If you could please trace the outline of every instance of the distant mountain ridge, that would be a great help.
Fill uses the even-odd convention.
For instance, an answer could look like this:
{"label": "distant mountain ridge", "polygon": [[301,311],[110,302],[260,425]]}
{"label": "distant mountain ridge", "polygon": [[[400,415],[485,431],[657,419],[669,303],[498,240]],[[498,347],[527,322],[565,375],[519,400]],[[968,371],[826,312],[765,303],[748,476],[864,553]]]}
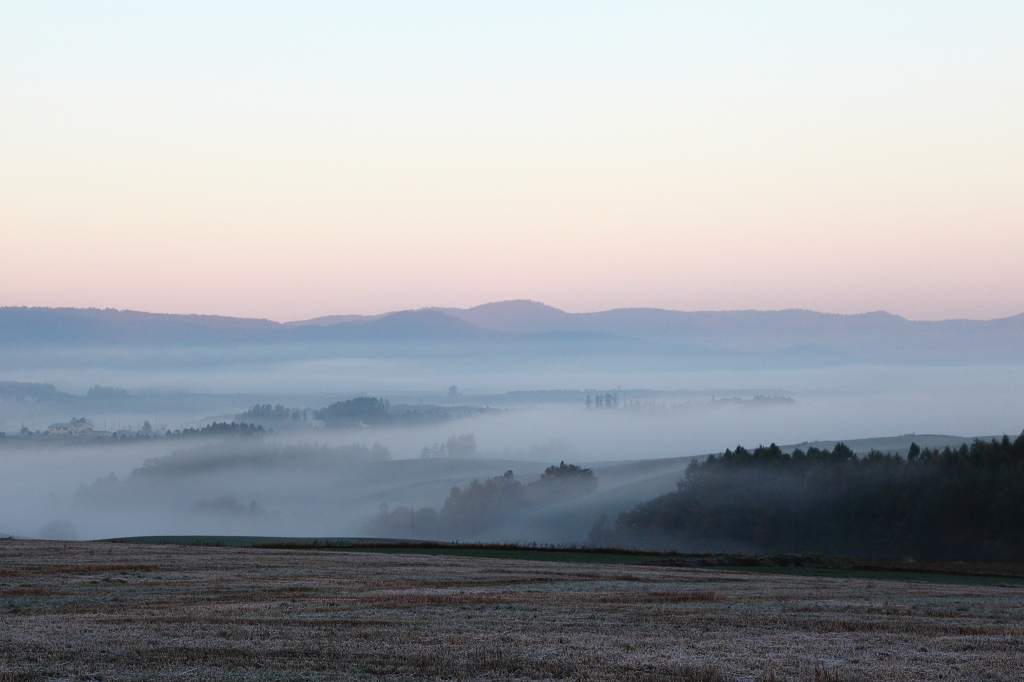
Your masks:
{"label": "distant mountain ridge", "polygon": [[106,343],[111,344],[180,343],[218,341],[238,341],[276,329],[281,324],[268,320],[206,315],[190,315],[151,313],[128,310],[105,309],[2,307],[0,311],[0,344],[8,345],[37,343],[84,344]]}
{"label": "distant mountain ridge", "polygon": [[536,301],[518,300],[490,303],[470,308],[427,308],[367,316],[331,316],[287,323],[262,319],[149,313],[126,310],[59,308],[0,307],[0,346],[160,345],[337,344],[355,343],[390,344],[513,344],[519,347],[559,344],[581,351],[596,345],[641,354],[672,351],[757,354],[806,354],[868,361],[917,362],[1024,362],[1024,314],[992,320],[913,321],[881,311],[850,315],[822,313],[805,310],[685,312],[650,308],[628,308],[589,313],[569,313]]}
{"label": "distant mountain ridge", "polygon": [[447,309],[448,313],[481,327],[512,333],[540,333],[554,331],[581,331],[646,339],[680,340],[736,350],[778,350],[799,345],[834,344],[863,347],[863,344],[892,343],[926,344],[937,346],[960,339],[997,343],[1024,351],[1024,314],[991,320],[912,321],[883,311],[846,315],[795,309],[772,311],[708,311],[688,312],[648,308],[628,308],[589,313],[569,313],[532,301],[508,301],[488,304],[465,310]]}
{"label": "distant mountain ridge", "polygon": [[347,341],[401,339],[405,340],[487,336],[490,332],[434,309],[409,310],[333,323],[315,321],[285,324],[265,319],[204,315],[163,314],[110,309],[40,308],[0,307],[0,345],[33,345],[37,344],[78,345],[144,345],[148,344],[189,345]]}

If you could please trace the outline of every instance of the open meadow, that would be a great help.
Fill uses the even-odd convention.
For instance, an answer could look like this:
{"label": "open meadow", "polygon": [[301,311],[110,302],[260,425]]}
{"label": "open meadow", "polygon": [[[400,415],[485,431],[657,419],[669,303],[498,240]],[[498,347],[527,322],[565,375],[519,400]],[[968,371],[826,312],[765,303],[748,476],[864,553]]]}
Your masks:
{"label": "open meadow", "polygon": [[642,565],[513,560],[386,553],[5,540],[0,541],[0,680],[301,680],[514,679],[562,680],[1016,680],[1024,678],[1024,589],[1017,584],[957,585],[901,580],[870,580]]}

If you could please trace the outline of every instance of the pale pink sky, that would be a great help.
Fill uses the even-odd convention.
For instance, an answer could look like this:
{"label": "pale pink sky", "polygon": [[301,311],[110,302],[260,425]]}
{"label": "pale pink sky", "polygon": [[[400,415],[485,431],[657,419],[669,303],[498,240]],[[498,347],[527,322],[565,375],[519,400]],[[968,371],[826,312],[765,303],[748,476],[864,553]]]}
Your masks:
{"label": "pale pink sky", "polygon": [[530,297],[573,312],[641,305],[689,310],[802,308],[847,313],[883,309],[915,319],[999,317],[1024,311],[1024,57],[1020,44],[1024,13],[1015,3],[981,3],[959,8],[923,3],[823,9],[813,2],[782,9],[751,3],[701,10],[655,4],[642,11],[573,4],[554,10],[542,3],[499,9],[466,4],[397,4],[375,9],[313,4],[295,8],[200,3],[157,9],[114,3],[98,9],[72,4],[44,13],[33,3],[5,3],[0,13],[0,305],[95,306],[292,319],[432,306],[470,306],[494,300]]}

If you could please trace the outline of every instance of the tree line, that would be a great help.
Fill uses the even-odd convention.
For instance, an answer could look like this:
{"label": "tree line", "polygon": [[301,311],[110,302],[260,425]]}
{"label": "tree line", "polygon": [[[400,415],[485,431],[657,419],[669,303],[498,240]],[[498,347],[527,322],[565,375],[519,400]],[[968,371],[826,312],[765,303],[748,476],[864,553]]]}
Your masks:
{"label": "tree line", "polygon": [[454,435],[449,438],[444,443],[436,443],[431,446],[427,446],[422,449],[421,454],[421,458],[473,458],[476,454],[476,443],[474,434],[465,434],[461,435]]}
{"label": "tree line", "polygon": [[382,504],[380,511],[364,525],[363,534],[375,537],[451,540],[475,538],[494,530],[532,510],[597,491],[598,480],[591,469],[563,462],[558,465],[548,467],[537,480],[523,485],[510,470],[501,475],[481,481],[475,480],[465,487],[453,487],[439,512],[432,507],[416,508],[402,506],[392,509]]}
{"label": "tree line", "polygon": [[186,428],[173,430],[157,431],[147,419],[138,431],[120,434],[116,432],[110,435],[111,440],[130,441],[158,439],[165,439],[212,436],[242,436],[261,437],[269,433],[263,426],[254,423],[234,422],[214,422],[199,428]]}
{"label": "tree line", "polygon": [[358,397],[348,400],[340,401],[318,410],[314,410],[314,417],[322,421],[329,426],[339,426],[352,425],[360,423],[368,425],[386,423],[389,419],[390,404],[389,400],[370,397]]}
{"label": "tree line", "polygon": [[308,421],[310,417],[322,421],[326,426],[339,427],[361,424],[381,424],[391,420],[389,400],[370,397],[357,397],[352,399],[336,402],[321,409],[297,408],[290,408],[281,404],[257,404],[237,415],[237,419],[257,422],[300,423]]}
{"label": "tree line", "polygon": [[255,422],[266,421],[289,422],[301,422],[306,420],[306,410],[295,408],[288,408],[281,404],[274,405],[268,404],[256,404],[244,412],[237,415],[237,418],[243,421],[249,420]]}
{"label": "tree line", "polygon": [[486,412],[488,408],[458,407],[441,407],[434,405],[411,406],[407,405],[392,406],[388,399],[361,396],[351,399],[338,401],[319,409],[305,408],[291,408],[285,405],[257,404],[236,416],[239,420],[270,424],[280,428],[291,426],[314,425],[340,429],[357,426],[401,425],[434,423],[450,421],[461,415]]}
{"label": "tree line", "polygon": [[720,552],[811,552],[881,558],[906,557],[933,560],[1024,560],[1024,434],[1015,439],[976,440],[959,448],[930,449],[911,444],[906,458],[873,450],[861,458],[841,442],[831,450],[812,448],[785,453],[775,444],[750,450],[741,447],[691,463],[676,490],[619,515],[614,526],[606,519],[597,520],[588,541],[593,544]]}

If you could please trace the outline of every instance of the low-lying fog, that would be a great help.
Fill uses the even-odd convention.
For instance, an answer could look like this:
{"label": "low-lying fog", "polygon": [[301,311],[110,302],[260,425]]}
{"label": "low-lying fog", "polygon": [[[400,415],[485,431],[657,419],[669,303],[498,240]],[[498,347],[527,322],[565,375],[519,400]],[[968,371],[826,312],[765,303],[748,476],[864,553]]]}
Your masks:
{"label": "low-lying fog", "polygon": [[[914,433],[983,436],[1019,433],[1024,426],[1024,367],[920,368],[852,367],[820,370],[535,377],[536,385],[505,384],[505,389],[597,387],[601,393],[637,387],[689,391],[610,409],[566,403],[499,399],[502,376],[430,376],[435,392],[414,394],[429,382],[418,376],[407,394],[395,394],[397,383],[375,387],[366,377],[336,381],[337,396],[359,391],[399,400],[464,404],[503,402],[487,413],[428,425],[283,431],[262,437],[156,439],[151,441],[78,443],[73,441],[11,438],[28,415],[38,428],[79,415],[112,425],[157,419],[172,428],[228,418],[258,402],[280,402],[290,407],[322,407],[337,397],[286,392],[237,394],[228,390],[253,389],[226,382],[218,395],[181,395],[148,403],[138,394],[135,405],[95,406],[95,414],[62,414],[68,407],[21,401],[0,403],[0,430],[10,434],[0,444],[0,534],[87,538],[163,534],[238,534],[288,536],[355,536],[385,528],[406,538],[432,532],[440,539],[484,539],[582,543],[592,523],[603,513],[609,516],[674,488],[687,463],[681,459],[740,445],[866,438]],[[571,500],[546,503],[485,530],[468,531],[433,525],[429,514],[415,527],[425,507],[441,512],[451,488],[511,472],[525,486],[537,480],[548,466],[564,461],[593,468],[598,488]],[[155,374],[110,375],[78,368],[65,373],[3,372],[2,380],[55,382],[59,390],[80,392],[93,383],[141,388],[172,380]],[[477,450],[472,458],[421,458],[423,449],[471,433]],[[794,399],[761,404],[750,400],[755,394],[780,394]],[[386,503],[391,526],[369,523],[381,514]],[[440,388],[459,382],[459,396],[448,396]],[[410,508],[408,533],[403,524],[402,508]]]}

